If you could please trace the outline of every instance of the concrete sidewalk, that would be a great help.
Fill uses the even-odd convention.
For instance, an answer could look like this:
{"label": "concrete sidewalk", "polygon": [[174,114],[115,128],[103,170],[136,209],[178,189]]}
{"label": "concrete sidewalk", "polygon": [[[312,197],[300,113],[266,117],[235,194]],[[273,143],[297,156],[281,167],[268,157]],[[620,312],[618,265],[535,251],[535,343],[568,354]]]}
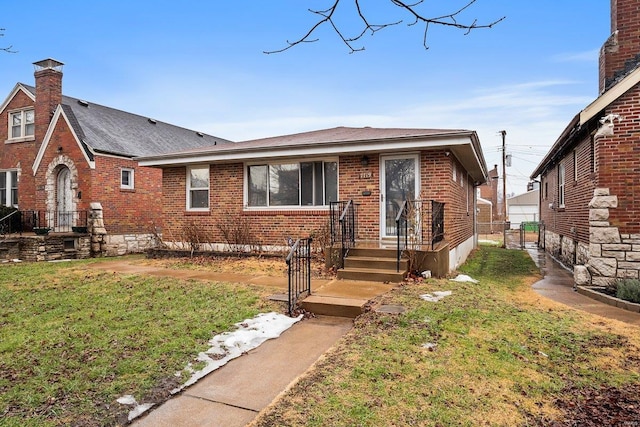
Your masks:
{"label": "concrete sidewalk", "polygon": [[633,325],[640,326],[640,314],[612,306],[598,301],[581,294],[574,290],[574,281],[572,272],[568,271],[552,258],[550,255],[536,247],[527,247],[528,252],[538,267],[540,268],[544,278],[533,285],[533,289],[539,294],[553,300],[574,308],[607,318],[624,322]]}
{"label": "concrete sidewalk", "polygon": [[137,427],[170,427],[223,426],[227,427],[244,426],[253,420],[258,414],[291,385],[305,372],[353,326],[352,319],[329,317],[319,317],[300,321],[282,334],[279,338],[267,341],[260,346],[211,373],[192,386],[142,417],[130,424]]}

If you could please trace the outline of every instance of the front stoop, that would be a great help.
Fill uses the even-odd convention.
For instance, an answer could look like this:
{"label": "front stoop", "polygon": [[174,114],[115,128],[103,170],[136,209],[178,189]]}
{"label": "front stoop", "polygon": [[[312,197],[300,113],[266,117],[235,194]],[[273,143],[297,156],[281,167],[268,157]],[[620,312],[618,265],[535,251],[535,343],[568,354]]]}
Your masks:
{"label": "front stoop", "polygon": [[397,269],[396,250],[377,248],[354,248],[350,250],[345,262],[344,268],[339,269],[337,273],[337,279],[354,280],[361,280],[394,283],[399,283],[403,281],[408,271],[408,259],[400,259],[399,272]]}
{"label": "front stoop", "polygon": [[303,309],[318,315],[323,315],[337,317],[355,318],[364,312],[364,306],[367,302],[360,299],[354,299],[328,296],[312,295],[303,300],[300,304]]}
{"label": "front stoop", "polygon": [[359,281],[341,280],[335,279],[321,286],[317,289],[312,289],[312,294],[300,302],[300,306],[305,310],[313,313],[317,315],[354,318],[365,312],[365,307],[370,301],[383,294],[393,289],[396,285],[388,283],[383,283],[375,281]]}

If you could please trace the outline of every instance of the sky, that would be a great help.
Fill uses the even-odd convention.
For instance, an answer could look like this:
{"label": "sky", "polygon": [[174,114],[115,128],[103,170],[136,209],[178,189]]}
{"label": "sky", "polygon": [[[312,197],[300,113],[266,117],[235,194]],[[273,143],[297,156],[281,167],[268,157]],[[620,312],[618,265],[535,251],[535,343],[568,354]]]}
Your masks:
{"label": "sky", "polygon": [[[502,130],[506,130],[506,152],[512,156],[512,166],[506,169],[508,194],[525,193],[529,176],[572,118],[598,97],[598,51],[610,33],[610,0],[478,0],[456,18],[461,22],[487,23],[506,17],[491,29],[477,29],[469,33],[449,27],[431,26],[427,38],[428,50],[423,47],[423,29],[387,0],[361,0],[362,11],[372,23],[404,21],[353,43],[366,50],[352,54],[327,24],[318,29],[315,43],[300,44],[282,53],[265,54],[303,36],[319,19],[307,10],[328,8],[335,0],[166,1],[160,0],[59,1],[31,0],[28,14],[1,13],[0,28],[5,28],[0,47],[11,47],[16,53],[0,53],[0,100],[6,98],[17,82],[33,85],[33,62],[51,57],[64,63],[63,93],[71,96],[236,141],[344,126],[398,127],[476,130],[489,170],[497,163],[502,178]],[[350,0],[342,0],[335,16],[337,27],[347,35],[356,35],[363,29]],[[425,1],[418,8],[426,17],[445,15],[467,4],[467,0]]]}

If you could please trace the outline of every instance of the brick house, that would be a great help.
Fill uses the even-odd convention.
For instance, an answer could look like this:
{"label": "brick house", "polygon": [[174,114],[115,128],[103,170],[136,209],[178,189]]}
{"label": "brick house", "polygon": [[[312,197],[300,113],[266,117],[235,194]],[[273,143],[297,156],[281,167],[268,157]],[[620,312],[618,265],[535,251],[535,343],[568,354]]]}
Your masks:
{"label": "brick house", "polygon": [[574,268],[574,275],[578,284],[612,285],[620,278],[638,278],[640,270],[640,36],[640,0],[611,0],[612,34],[600,50],[599,79],[600,96],[574,117],[532,174],[532,178],[540,178],[540,218],[543,224],[545,249],[554,255],[563,263]]}
{"label": "brick house", "polygon": [[395,220],[404,200],[421,199],[420,241],[425,246],[434,247],[433,206],[444,204],[443,232],[437,246],[447,271],[461,264],[476,244],[476,188],[487,180],[487,169],[477,135],[474,131],[456,130],[356,128],[339,127],[322,130],[235,143],[196,150],[139,158],[141,165],[161,168],[163,179],[163,213],[166,220],[163,234],[165,241],[178,245],[184,242],[185,231],[196,227],[204,233],[199,240],[212,249],[223,250],[233,244],[225,230],[229,224],[246,224],[246,234],[252,235],[249,243],[265,248],[280,250],[291,239],[310,235],[318,237],[326,236],[330,228],[331,208],[341,202],[352,201],[357,208],[356,236],[359,242],[396,242],[398,234]]}
{"label": "brick house", "polygon": [[[73,238],[72,227],[79,226],[80,232],[86,226],[95,233],[92,248],[94,254],[119,254],[145,249],[152,240],[154,227],[162,227],[161,204],[161,172],[153,168],[140,167],[135,157],[171,151],[177,147],[189,149],[229,142],[222,139],[63,95],[62,90],[62,63],[52,59],[35,62],[35,87],[18,82],[0,107],[0,135],[4,143],[0,145],[0,205],[18,208],[22,218],[21,231],[28,231],[35,227],[49,227],[53,233],[66,233]],[[88,214],[93,208],[93,216]]]}

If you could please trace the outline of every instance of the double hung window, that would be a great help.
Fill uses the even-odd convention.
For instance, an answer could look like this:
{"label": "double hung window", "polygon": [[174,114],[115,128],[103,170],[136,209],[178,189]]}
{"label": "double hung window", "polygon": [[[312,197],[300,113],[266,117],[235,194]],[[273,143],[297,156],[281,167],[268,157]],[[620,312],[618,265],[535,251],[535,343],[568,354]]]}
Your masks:
{"label": "double hung window", "polygon": [[5,206],[9,206],[18,207],[18,176],[17,171],[0,171],[0,205]]}
{"label": "double hung window", "polygon": [[209,166],[195,166],[187,169],[187,209],[191,211],[209,211],[209,195],[210,189],[209,170]]}
{"label": "double hung window", "polygon": [[28,109],[9,113],[9,124],[10,134],[9,139],[16,139],[28,137],[34,135],[35,127],[35,115],[33,109]]}

